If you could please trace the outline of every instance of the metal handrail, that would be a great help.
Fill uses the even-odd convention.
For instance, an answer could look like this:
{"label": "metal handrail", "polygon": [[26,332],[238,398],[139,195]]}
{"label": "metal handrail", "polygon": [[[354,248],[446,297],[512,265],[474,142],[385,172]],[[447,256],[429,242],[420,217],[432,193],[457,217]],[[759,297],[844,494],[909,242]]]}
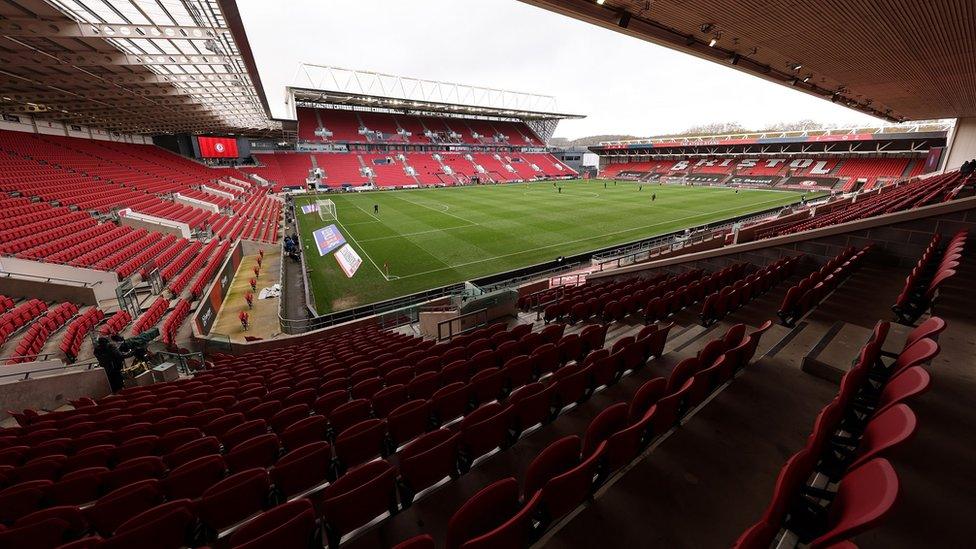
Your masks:
{"label": "metal handrail", "polygon": [[[87,282],[56,277],[34,275],[25,273],[0,272],[0,278],[14,278],[12,277],[35,279],[42,281],[46,283],[51,282],[63,282],[81,286],[82,287],[93,287],[102,284],[104,281]],[[0,257],[9,257],[16,258],[16,256],[9,254],[0,254]],[[69,265],[66,263],[54,262],[45,262],[47,263],[62,265]],[[44,263],[45,261],[41,260],[30,260]]]}
{"label": "metal handrail", "polygon": [[89,361],[81,362],[77,362],[69,364],[62,364],[58,366],[53,366],[46,368],[28,371],[29,372],[4,373],[2,368],[0,368],[0,380],[8,378],[23,376],[22,380],[26,380],[31,378],[31,375],[36,374],[79,368],[84,368],[84,370],[90,370],[100,366],[98,364],[94,359]]}
{"label": "metal handrail", "polygon": [[[485,325],[488,321],[486,308],[482,308],[466,313],[461,314],[455,317],[438,322],[437,327],[437,341],[449,340],[458,335],[475,330]],[[467,317],[483,317],[479,322],[468,328],[459,331],[454,333],[454,324],[459,322]],[[444,338],[442,328],[446,324],[448,328],[448,335]]]}
{"label": "metal handrail", "polygon": [[339,324],[411,307],[442,297],[462,295],[465,287],[463,283],[458,283],[412,294],[402,297],[377,302],[350,309],[325,314],[307,319],[290,319],[279,315],[279,323],[283,333],[290,334],[302,333]]}

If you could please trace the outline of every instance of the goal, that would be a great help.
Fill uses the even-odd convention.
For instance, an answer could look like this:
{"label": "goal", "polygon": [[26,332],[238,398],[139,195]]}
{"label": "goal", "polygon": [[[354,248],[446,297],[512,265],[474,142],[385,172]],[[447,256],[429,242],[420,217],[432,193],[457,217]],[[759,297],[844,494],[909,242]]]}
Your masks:
{"label": "goal", "polygon": [[333,220],[338,221],[336,206],[331,199],[327,199],[323,200],[317,200],[316,204],[319,216],[322,221],[326,221]]}

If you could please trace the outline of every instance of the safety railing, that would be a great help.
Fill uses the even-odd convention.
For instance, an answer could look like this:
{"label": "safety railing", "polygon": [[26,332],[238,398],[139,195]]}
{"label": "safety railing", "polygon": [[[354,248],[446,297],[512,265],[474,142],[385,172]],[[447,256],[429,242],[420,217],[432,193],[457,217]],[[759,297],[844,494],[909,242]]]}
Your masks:
{"label": "safety railing", "polygon": [[85,361],[68,364],[55,364],[45,367],[32,368],[28,370],[22,370],[18,368],[7,367],[0,367],[0,383],[27,380],[36,375],[42,374],[46,376],[51,375],[55,372],[62,372],[70,370],[86,371],[99,367],[97,361],[93,360]]}
{"label": "safety railing", "polygon": [[488,323],[488,313],[487,309],[479,309],[467,313],[461,314],[453,318],[444,320],[437,324],[437,341],[449,340],[458,335],[480,328]]}
{"label": "safety railing", "polygon": [[441,287],[412,294],[403,297],[378,302],[306,319],[294,319],[286,318],[279,313],[279,324],[283,333],[290,334],[297,334],[328,327],[419,305],[432,300],[444,297],[460,296],[464,293],[465,285],[461,283]]}
{"label": "safety railing", "polygon": [[[94,287],[103,284],[101,280],[92,282],[75,280],[56,277],[44,276],[21,273],[0,272],[0,278],[13,278],[35,280],[47,283],[64,283],[87,288]],[[69,265],[66,263],[41,261],[53,264],[64,265]],[[2,257],[14,257],[7,254],[2,254]]]}

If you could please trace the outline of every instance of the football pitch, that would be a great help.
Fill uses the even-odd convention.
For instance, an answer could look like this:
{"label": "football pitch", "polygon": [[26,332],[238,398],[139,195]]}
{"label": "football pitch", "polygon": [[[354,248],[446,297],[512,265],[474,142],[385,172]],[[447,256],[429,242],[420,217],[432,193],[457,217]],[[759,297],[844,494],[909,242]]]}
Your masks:
{"label": "football pitch", "polygon": [[[527,266],[698,225],[798,202],[800,193],[768,190],[735,190],[722,187],[691,187],[625,182],[605,182],[600,179],[530,183],[300,196],[295,200],[309,280],[319,314],[341,310]],[[320,257],[311,232],[333,223],[363,261],[352,278],[346,276],[332,253]],[[327,197],[335,202],[339,222],[321,220],[317,212],[301,214],[301,206]]]}

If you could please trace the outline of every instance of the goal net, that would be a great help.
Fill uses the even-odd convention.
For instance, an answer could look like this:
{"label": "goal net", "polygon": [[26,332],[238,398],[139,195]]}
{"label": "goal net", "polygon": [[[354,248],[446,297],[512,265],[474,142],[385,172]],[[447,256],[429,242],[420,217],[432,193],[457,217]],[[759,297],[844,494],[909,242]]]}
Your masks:
{"label": "goal net", "polygon": [[322,221],[326,221],[333,220],[338,221],[336,206],[331,199],[327,199],[323,200],[317,200],[316,203],[319,216]]}

